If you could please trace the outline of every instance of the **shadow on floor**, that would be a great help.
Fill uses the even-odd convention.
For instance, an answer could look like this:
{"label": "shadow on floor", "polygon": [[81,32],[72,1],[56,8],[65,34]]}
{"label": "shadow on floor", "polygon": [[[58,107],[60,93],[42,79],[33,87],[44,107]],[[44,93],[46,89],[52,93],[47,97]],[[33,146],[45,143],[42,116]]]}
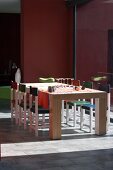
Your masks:
{"label": "shadow on floor", "polygon": [[22,125],[20,128],[17,124],[16,126],[15,123],[11,122],[11,119],[9,118],[1,118],[0,121],[0,143],[12,143],[29,142],[38,141],[45,140],[49,140],[49,136],[47,131],[39,131],[39,136],[41,137],[36,137],[34,133],[33,132],[29,132],[28,128],[27,130],[24,130]]}

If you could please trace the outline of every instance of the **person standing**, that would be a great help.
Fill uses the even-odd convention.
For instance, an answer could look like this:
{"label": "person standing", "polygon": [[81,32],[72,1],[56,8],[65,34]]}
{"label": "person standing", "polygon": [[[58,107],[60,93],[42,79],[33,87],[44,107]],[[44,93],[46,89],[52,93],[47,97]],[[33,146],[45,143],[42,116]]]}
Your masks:
{"label": "person standing", "polygon": [[15,81],[15,74],[17,70],[17,66],[15,62],[12,64],[11,71],[11,81]]}

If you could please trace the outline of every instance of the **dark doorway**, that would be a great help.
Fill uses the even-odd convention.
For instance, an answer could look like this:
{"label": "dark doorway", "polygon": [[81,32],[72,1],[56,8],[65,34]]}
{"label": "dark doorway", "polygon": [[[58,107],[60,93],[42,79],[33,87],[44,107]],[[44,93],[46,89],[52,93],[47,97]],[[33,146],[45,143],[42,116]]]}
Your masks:
{"label": "dark doorway", "polygon": [[113,86],[113,30],[108,30],[108,63],[107,67],[108,77],[109,75],[108,84],[109,82],[112,88]]}
{"label": "dark doorway", "polygon": [[17,67],[20,67],[20,14],[16,13],[0,13],[0,56],[1,60],[0,71],[0,86],[3,85],[8,85],[10,84],[11,76],[11,70],[13,63],[16,63]]}

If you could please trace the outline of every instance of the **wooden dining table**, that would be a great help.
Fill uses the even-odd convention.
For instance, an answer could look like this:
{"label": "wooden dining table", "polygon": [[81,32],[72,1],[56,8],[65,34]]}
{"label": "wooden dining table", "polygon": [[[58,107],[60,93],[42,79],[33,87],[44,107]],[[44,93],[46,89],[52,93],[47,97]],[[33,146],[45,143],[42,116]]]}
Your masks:
{"label": "wooden dining table", "polygon": [[[38,87],[40,92],[41,92],[43,97],[46,96],[47,98],[47,95],[49,100],[50,116],[50,128],[49,133],[50,139],[54,140],[57,139],[61,139],[62,134],[61,131],[61,110],[62,100],[70,100],[87,99],[95,99],[95,134],[99,135],[103,135],[106,134],[106,121],[107,103],[107,93],[99,90],[91,89],[85,88],[87,89],[81,90],[83,89],[77,90],[71,86],[69,86],[69,87],[60,83],[25,83],[27,87],[31,86],[36,87]],[[48,92],[48,86],[53,86],[57,87],[55,91],[53,92]]]}

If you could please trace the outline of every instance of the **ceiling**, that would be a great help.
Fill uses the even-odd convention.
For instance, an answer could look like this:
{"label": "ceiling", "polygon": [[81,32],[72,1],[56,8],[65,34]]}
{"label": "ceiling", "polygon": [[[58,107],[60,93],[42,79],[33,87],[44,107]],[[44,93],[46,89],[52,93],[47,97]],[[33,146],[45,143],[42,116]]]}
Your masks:
{"label": "ceiling", "polygon": [[20,0],[0,0],[0,13],[20,13]]}
{"label": "ceiling", "polygon": [[[22,0],[0,0],[0,13],[20,13],[21,9],[20,8],[20,1]],[[109,3],[113,3],[113,0],[104,0],[104,2]]]}

